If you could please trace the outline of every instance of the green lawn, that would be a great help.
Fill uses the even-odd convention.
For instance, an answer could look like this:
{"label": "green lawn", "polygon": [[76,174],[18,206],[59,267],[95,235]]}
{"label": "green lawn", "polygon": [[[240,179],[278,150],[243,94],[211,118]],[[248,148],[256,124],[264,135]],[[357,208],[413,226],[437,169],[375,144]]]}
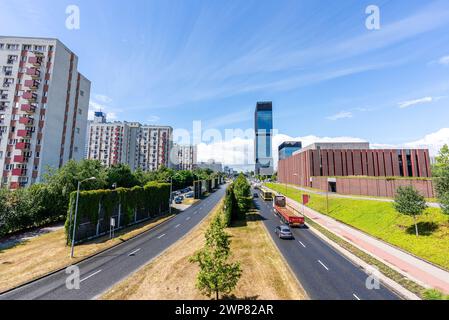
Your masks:
{"label": "green lawn", "polygon": [[[434,208],[427,209],[426,214],[418,218],[420,237],[414,236],[414,226],[412,217],[404,216],[397,213],[394,208],[392,203],[349,199],[338,199],[329,197],[329,216],[361,230],[378,238],[390,243],[449,270],[449,216],[443,214],[440,209]],[[325,196],[311,194],[311,200],[308,206],[313,209],[325,214],[327,213]],[[287,187],[287,196],[299,201],[303,192],[290,187]],[[282,193],[286,192],[285,186],[267,183],[267,187]]]}

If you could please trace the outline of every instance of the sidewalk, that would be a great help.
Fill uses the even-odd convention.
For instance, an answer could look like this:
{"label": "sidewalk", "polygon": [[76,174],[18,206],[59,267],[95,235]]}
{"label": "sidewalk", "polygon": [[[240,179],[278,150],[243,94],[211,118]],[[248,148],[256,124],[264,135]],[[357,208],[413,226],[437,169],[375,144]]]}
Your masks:
{"label": "sidewalk", "polygon": [[[380,198],[365,196],[356,196],[346,195],[334,193],[329,192],[329,197],[338,198],[343,198],[359,200],[377,201],[384,202],[394,202],[394,200],[392,199],[384,198]],[[293,188],[306,193],[319,195],[326,196],[326,192],[324,191],[317,191],[306,188],[301,187],[296,185],[292,185],[288,184],[288,187]],[[435,208],[439,208],[442,206],[438,203],[432,202],[427,202],[427,206]],[[282,185],[283,184],[277,183],[278,185]]]}
{"label": "sidewalk", "polygon": [[410,279],[415,281],[426,287],[433,288],[449,294],[449,272],[407,253],[404,251],[366,234],[307,207],[305,207],[297,202],[288,198],[288,204],[300,212],[302,212],[309,218],[347,240],[349,242],[372,254],[375,257],[389,265],[390,265],[408,275]]}

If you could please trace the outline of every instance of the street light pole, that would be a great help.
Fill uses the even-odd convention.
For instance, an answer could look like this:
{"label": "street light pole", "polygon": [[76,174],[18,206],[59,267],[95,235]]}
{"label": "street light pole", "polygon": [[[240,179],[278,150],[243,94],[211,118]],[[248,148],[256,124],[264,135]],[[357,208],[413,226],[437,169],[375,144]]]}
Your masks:
{"label": "street light pole", "polygon": [[81,184],[86,181],[94,180],[96,179],[95,177],[91,177],[82,181],[78,181],[77,190],[76,202],[75,209],[74,221],[73,226],[73,230],[71,242],[71,258],[74,258],[74,247],[75,243],[76,225],[77,217],[80,189]]}

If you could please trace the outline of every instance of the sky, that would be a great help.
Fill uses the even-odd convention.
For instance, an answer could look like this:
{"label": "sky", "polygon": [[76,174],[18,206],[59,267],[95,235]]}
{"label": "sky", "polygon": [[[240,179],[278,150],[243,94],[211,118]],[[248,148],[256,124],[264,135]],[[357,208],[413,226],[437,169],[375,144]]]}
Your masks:
{"label": "sky", "polygon": [[[374,147],[429,147],[433,155],[449,139],[449,0],[351,0],[329,1],[325,0],[263,1],[219,0],[215,1],[179,0],[103,1],[23,0],[19,7],[15,1],[0,0],[0,35],[58,38],[79,56],[79,70],[92,81],[90,110],[107,111],[109,120],[138,121],[142,123],[170,125],[176,130],[193,132],[194,122],[199,120],[205,136],[198,140],[198,160],[214,159],[231,165],[244,167],[253,163],[253,141],[249,135],[225,135],[225,129],[238,129],[241,133],[253,128],[254,109],[257,101],[273,101],[275,135],[273,149],[284,140],[302,140],[304,145],[317,141],[370,141]],[[80,28],[72,30],[66,27],[67,5],[76,5],[80,11]],[[370,4],[379,7],[380,29],[368,30],[365,21],[372,16],[365,11]]]}

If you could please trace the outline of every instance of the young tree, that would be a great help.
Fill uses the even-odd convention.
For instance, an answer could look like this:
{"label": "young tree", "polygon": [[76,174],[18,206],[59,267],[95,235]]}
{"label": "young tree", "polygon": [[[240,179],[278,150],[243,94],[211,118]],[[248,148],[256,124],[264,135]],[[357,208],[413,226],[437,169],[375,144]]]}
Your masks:
{"label": "young tree", "polygon": [[106,179],[108,188],[115,184],[117,187],[130,188],[135,186],[139,184],[139,180],[133,174],[129,166],[125,164],[118,164],[114,165],[107,169],[107,177]]}
{"label": "young tree", "polygon": [[406,215],[413,216],[415,227],[416,236],[419,235],[416,217],[424,213],[427,208],[426,200],[414,187],[410,186],[402,186],[397,189],[394,205],[395,209],[400,213]]}
{"label": "young tree", "polygon": [[236,286],[241,276],[241,269],[239,263],[231,263],[227,261],[230,255],[230,242],[229,235],[225,232],[223,222],[221,217],[215,218],[205,235],[206,239],[206,244],[204,248],[193,256],[189,261],[199,263],[200,270],[197,276],[197,288],[209,297],[214,295],[217,301],[221,294],[226,294],[231,292]]}
{"label": "young tree", "polygon": [[434,176],[438,177],[442,174],[444,169],[449,167],[449,146],[446,144],[440,149],[439,154],[436,158],[436,162],[433,166],[432,168],[432,172]]}
{"label": "young tree", "polygon": [[439,201],[441,205],[443,213],[448,214],[449,216],[449,166],[445,166],[447,167],[441,167],[440,172],[439,170],[439,175],[435,180],[435,188],[437,195]]}

